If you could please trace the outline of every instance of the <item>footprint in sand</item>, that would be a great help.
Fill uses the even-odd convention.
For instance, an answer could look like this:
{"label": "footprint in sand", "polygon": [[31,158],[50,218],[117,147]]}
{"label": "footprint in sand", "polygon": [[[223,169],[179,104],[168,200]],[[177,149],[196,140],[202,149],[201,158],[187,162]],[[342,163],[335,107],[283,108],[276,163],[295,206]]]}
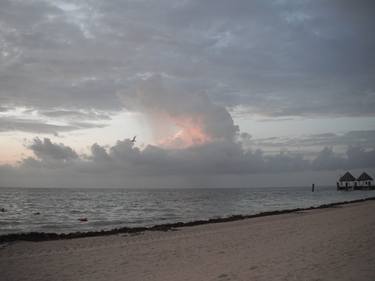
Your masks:
{"label": "footprint in sand", "polygon": [[227,281],[231,280],[231,277],[227,274],[226,275],[225,273],[220,275],[216,278],[220,281]]}

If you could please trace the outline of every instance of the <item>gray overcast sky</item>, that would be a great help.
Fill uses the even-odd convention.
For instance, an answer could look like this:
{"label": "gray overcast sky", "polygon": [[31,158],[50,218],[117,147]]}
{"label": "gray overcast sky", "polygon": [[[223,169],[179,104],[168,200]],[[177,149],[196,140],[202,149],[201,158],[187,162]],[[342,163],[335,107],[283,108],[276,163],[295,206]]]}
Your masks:
{"label": "gray overcast sky", "polygon": [[[343,170],[352,169],[375,171],[375,70],[374,1],[322,0],[227,1],[219,0],[148,1],[90,0],[70,1],[44,0],[1,0],[0,8],[0,186],[142,186],[217,186],[296,185],[319,178],[323,184],[333,183]],[[137,134],[136,144],[128,140]]]}

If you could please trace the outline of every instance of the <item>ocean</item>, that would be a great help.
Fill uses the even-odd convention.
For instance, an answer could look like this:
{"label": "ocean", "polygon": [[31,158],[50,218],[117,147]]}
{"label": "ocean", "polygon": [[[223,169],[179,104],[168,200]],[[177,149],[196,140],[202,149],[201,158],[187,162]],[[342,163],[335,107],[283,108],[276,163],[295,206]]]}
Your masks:
{"label": "ocean", "polygon": [[[256,214],[262,212],[298,208],[305,208],[325,204],[366,198],[375,196],[375,191],[336,191],[336,187],[316,187],[315,192],[311,192],[311,187],[284,187],[282,188],[251,188],[201,189],[109,189],[69,189],[47,188],[0,188],[0,208],[6,209],[0,213],[0,234],[18,233],[35,231],[42,232],[66,233],[80,231],[106,230],[121,227],[150,226],[181,221],[185,222],[203,219],[215,218],[241,214],[246,215]],[[87,221],[80,222],[79,218],[87,218]]]}

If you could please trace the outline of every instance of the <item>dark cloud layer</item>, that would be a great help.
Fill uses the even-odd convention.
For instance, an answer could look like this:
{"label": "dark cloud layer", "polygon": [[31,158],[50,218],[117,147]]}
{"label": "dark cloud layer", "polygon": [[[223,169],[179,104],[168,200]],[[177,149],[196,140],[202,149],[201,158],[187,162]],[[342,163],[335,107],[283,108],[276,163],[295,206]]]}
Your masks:
{"label": "dark cloud layer", "polygon": [[291,115],[316,116],[374,116],[375,94],[374,74],[375,67],[373,26],[375,22],[372,12],[375,7],[373,1],[286,1],[250,1],[238,0],[229,2],[224,0],[204,1],[191,0],[182,2],[168,1],[13,1],[5,0],[0,2],[0,103],[36,107],[93,108],[105,110],[119,110],[123,107],[117,94],[139,82],[138,77],[148,73],[166,74],[175,82],[177,89],[190,93],[204,92],[214,103],[229,107],[242,106],[248,108],[249,112],[275,116]]}

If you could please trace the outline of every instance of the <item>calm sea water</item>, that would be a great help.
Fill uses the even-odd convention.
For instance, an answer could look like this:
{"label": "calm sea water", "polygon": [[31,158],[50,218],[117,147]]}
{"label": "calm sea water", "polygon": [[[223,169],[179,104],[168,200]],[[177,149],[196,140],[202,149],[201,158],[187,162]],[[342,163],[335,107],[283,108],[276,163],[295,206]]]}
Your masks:
{"label": "calm sea water", "polygon": [[[138,226],[150,226],[163,223],[222,217],[238,214],[255,214],[260,212],[304,207],[317,206],[321,204],[359,199],[375,196],[375,191],[354,191],[350,192],[338,191],[333,187],[317,187],[313,194],[309,188],[295,187],[291,188],[264,188],[252,189],[248,188],[238,189],[164,189],[152,190],[100,189],[38,189],[4,188],[0,189],[0,208],[5,208],[6,212],[0,212],[0,234],[26,232],[32,231],[65,233],[69,232],[108,229],[125,226],[131,227]],[[81,222],[77,219],[86,217],[88,222]]]}

